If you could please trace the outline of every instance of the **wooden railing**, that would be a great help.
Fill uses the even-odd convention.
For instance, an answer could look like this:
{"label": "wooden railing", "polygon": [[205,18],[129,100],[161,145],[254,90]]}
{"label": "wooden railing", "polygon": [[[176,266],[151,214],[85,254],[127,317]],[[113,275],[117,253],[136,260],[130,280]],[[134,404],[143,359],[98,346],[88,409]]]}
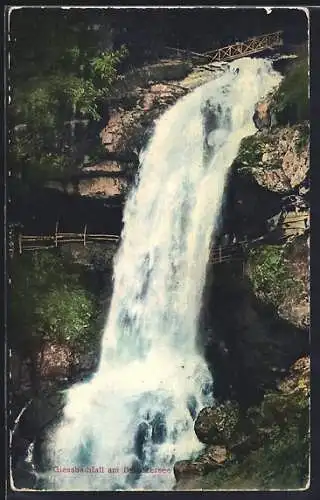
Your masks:
{"label": "wooden railing", "polygon": [[[57,233],[50,235],[43,235],[37,236],[18,234],[18,246],[20,255],[26,251],[34,251],[54,248],[66,244],[76,243],[81,244],[85,247],[91,243],[120,243],[120,236],[107,234],[87,234],[85,226],[83,233]],[[245,241],[228,245],[217,245],[211,248],[210,261],[214,263],[218,263],[229,262],[233,260],[237,260],[242,259],[243,253],[243,245],[248,242]]]}
{"label": "wooden railing", "polygon": [[[309,211],[305,210],[300,212],[296,212],[292,211],[283,213],[280,220],[275,227],[270,228],[266,234],[251,240],[246,239],[239,241],[235,240],[229,244],[214,245],[211,249],[210,256],[211,263],[218,263],[229,262],[243,258],[245,248],[269,241],[273,238],[274,243],[281,242],[292,239],[304,233],[309,230],[310,217]],[[9,254],[12,256],[17,245],[19,254],[21,254],[25,251],[31,251],[54,248],[64,244],[80,243],[85,247],[91,243],[119,244],[121,238],[119,235],[111,234],[92,234],[87,232],[87,225],[84,226],[83,232],[79,233],[58,232],[59,224],[57,221],[54,233],[47,235],[25,235],[21,233],[9,235]]]}
{"label": "wooden railing", "polygon": [[283,45],[282,35],[283,31],[278,31],[273,33],[267,34],[257,37],[250,38],[244,42],[238,42],[204,54],[209,58],[209,63],[225,61],[230,61],[260,52],[274,47]]}

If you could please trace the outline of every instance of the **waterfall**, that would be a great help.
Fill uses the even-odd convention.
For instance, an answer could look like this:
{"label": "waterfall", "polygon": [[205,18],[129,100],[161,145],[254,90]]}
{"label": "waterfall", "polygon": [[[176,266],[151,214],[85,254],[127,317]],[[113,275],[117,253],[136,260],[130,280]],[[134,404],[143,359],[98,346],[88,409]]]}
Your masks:
{"label": "waterfall", "polygon": [[125,206],[122,242],[114,262],[114,290],[102,340],[100,365],[91,380],[73,386],[69,391],[63,419],[49,439],[52,466],[47,478],[46,489],[77,490],[171,489],[174,483],[173,466],[176,460],[193,458],[203,449],[194,432],[194,419],[203,406],[212,404],[212,380],[200,349],[196,345],[197,325],[211,242],[218,221],[229,168],[236,155],[242,138],[256,132],[252,118],[255,103],[280,82],[281,76],[273,70],[271,60],[245,58],[231,64],[225,73],[186,95],[164,113],[156,123],[154,133],[142,154],[137,186],[133,188]]}

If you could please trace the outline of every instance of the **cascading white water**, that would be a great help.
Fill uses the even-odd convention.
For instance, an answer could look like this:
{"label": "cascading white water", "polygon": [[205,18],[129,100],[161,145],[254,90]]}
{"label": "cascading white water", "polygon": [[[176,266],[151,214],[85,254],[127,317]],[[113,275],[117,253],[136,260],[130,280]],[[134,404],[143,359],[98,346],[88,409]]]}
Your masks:
{"label": "cascading white water", "polygon": [[[50,444],[53,466],[47,485],[47,489],[78,490],[152,489],[170,490],[174,484],[173,465],[175,461],[190,458],[200,452],[203,445],[199,443],[194,432],[194,418],[202,407],[212,402],[210,388],[212,381],[204,360],[196,345],[197,324],[212,235],[218,221],[228,170],[237,153],[242,138],[255,132],[252,117],[255,103],[281,81],[280,75],[273,70],[269,60],[245,58],[232,64],[224,74],[182,98],[157,121],[154,133],[142,156],[138,184],[132,191],[125,208],[122,241],[115,263],[113,296],[103,337],[100,364],[96,374],[89,382],[76,385],[69,390],[63,421],[53,434]],[[209,110],[213,118],[210,131],[204,124],[204,115]],[[69,473],[54,467],[73,467]],[[210,145],[204,155],[204,140]],[[135,472],[128,473],[129,467],[135,467]]]}

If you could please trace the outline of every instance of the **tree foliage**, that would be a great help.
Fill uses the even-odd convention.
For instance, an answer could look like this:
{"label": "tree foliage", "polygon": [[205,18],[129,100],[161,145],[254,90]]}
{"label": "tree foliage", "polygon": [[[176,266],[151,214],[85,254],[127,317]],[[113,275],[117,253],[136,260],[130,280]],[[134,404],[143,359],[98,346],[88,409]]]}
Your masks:
{"label": "tree foliage", "polygon": [[[38,9],[23,8],[12,13],[10,23],[10,87],[11,103],[9,109],[10,126],[13,131],[10,147],[10,158],[15,168],[28,182],[32,182],[37,176],[42,180],[46,177],[65,172],[67,168],[71,168],[74,160],[75,146],[68,136],[66,123],[73,119],[99,120],[101,103],[106,99],[117,77],[117,68],[128,52],[123,45],[114,50],[106,49],[101,41],[101,35],[94,29],[95,15],[86,10]],[[29,175],[31,170],[36,171],[36,175]]]}
{"label": "tree foliage", "polygon": [[72,346],[83,346],[93,341],[96,335],[95,320],[97,312],[95,299],[82,284],[80,274],[66,264],[58,255],[51,252],[38,251],[18,256],[12,267],[12,284],[9,294],[9,321],[10,341],[13,347],[24,353],[31,349],[37,348],[45,341],[51,341]]}

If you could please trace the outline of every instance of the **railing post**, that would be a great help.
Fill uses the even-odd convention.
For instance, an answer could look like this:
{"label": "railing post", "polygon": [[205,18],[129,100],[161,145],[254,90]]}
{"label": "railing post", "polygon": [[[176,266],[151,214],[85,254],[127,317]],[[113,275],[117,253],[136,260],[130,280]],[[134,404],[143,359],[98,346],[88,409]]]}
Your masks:
{"label": "railing post", "polygon": [[86,247],[86,237],[87,227],[87,223],[84,228],[84,240],[83,238],[84,247]]}
{"label": "railing post", "polygon": [[19,253],[21,256],[22,252],[22,235],[20,232],[18,237],[19,247]]}
{"label": "railing post", "polygon": [[55,237],[55,245],[57,248],[58,244],[58,227],[59,221],[56,222]]}

